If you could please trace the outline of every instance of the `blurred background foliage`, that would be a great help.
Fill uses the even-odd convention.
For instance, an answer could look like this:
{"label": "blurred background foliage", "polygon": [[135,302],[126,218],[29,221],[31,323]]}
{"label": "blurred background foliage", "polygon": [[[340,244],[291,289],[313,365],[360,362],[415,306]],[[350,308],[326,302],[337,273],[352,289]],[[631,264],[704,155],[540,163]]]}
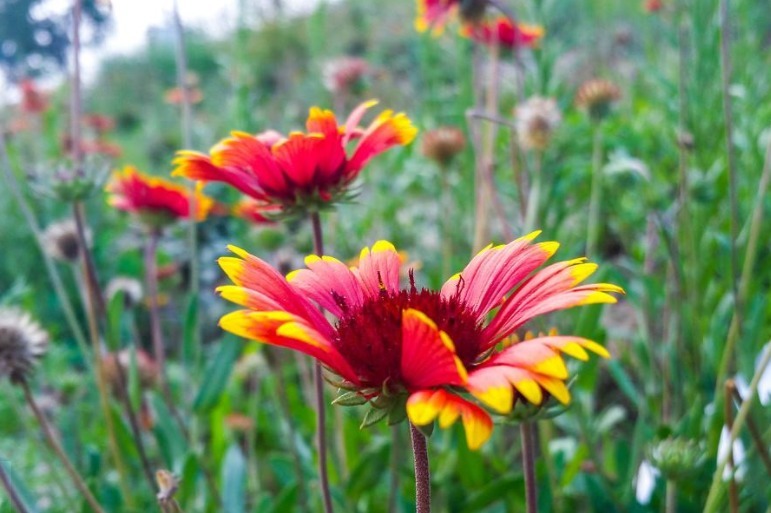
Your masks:
{"label": "blurred background foliage", "polygon": [[[715,381],[732,312],[728,191],[720,78],[718,1],[714,0],[667,2],[663,11],[647,14],[639,1],[591,0],[510,1],[522,21],[544,25],[547,34],[539,48],[522,55],[524,94],[554,96],[565,117],[543,162],[546,192],[538,220],[545,239],[560,240],[562,260],[582,255],[591,166],[591,123],[573,104],[576,88],[586,79],[600,75],[619,84],[624,97],[604,126],[606,200],[602,207],[601,280],[622,284],[629,294],[619,306],[561,313],[555,327],[605,343],[615,359],[581,364],[572,387],[575,403],[562,415],[539,426],[544,443],[538,463],[540,511],[663,511],[665,479],[660,478],[649,505],[635,500],[635,479],[641,460],[650,459],[661,441],[674,436],[697,444],[701,457],[685,462],[687,478],[677,480],[678,512],[700,511],[716,464],[715,449],[722,421],[714,402]],[[230,242],[275,262],[298,268],[311,247],[310,232],[303,223],[256,228],[236,218],[215,218],[202,223],[198,255],[188,254],[183,226],[162,241],[162,261],[182,270],[192,257],[200,260],[205,344],[186,353],[184,270],[161,284],[169,300],[163,311],[174,361],[170,379],[194,431],[207,440],[205,451],[186,445],[154,392],[146,392],[157,414],[149,435],[159,462],[183,477],[178,499],[188,511],[318,511],[313,442],[314,416],[304,397],[294,355],[246,346],[219,332],[215,322],[228,307],[211,292],[222,279],[214,262]],[[185,53],[203,100],[194,106],[193,147],[204,151],[233,129],[255,132],[271,127],[284,132],[301,127],[311,105],[332,106],[335,100],[322,82],[324,62],[341,55],[363,56],[374,70],[344,103],[346,112],[364,99],[379,98],[382,107],[406,112],[422,132],[448,123],[467,130],[466,113],[473,104],[472,44],[450,28],[441,38],[413,30],[414,2],[345,0],[320,4],[306,15],[264,13],[255,25],[240,23],[231,35],[215,39],[194,29],[185,34]],[[420,142],[377,158],[362,175],[357,200],[324,216],[329,252],[345,260],[379,238],[388,238],[418,263],[420,283],[435,286],[442,282],[442,238],[451,238],[453,271],[469,260],[473,223],[473,152],[468,148],[445,173],[419,153]],[[78,381],[83,368],[43,269],[42,260],[9,192],[2,186],[0,196],[0,302],[20,305],[34,312],[54,334],[54,347],[37,375],[41,392],[49,396],[66,445],[111,511],[129,511],[103,456],[104,425],[93,421],[93,392]],[[164,98],[176,84],[176,63],[170,26],[154,32],[140,51],[104,60],[85,92],[85,111],[112,117],[116,125],[109,137],[122,149],[111,165],[133,164],[153,174],[167,176],[175,150],[182,148],[179,107]],[[732,6],[734,140],[738,162],[739,254],[743,256],[771,125],[771,16],[765,1],[734,0]],[[436,431],[430,440],[436,511],[523,511],[524,495],[517,431],[501,428],[480,452],[468,452],[460,430]],[[332,417],[340,450],[333,453],[333,492],[340,511],[387,511],[390,464],[397,468],[399,512],[411,510],[414,492],[406,429],[394,440],[385,426],[359,430],[360,412],[348,408]],[[59,504],[58,472],[41,458],[39,442],[15,392],[3,384],[0,406],[0,451],[39,502],[39,511],[74,511]],[[15,41],[15,55],[0,52],[0,62],[12,83],[25,75],[32,54],[62,66],[67,45],[65,19],[22,20],[18,14],[42,2],[0,1],[2,48]],[[67,87],[51,90],[50,105],[31,130],[7,133],[16,176],[53,167],[62,154],[61,141],[67,125]],[[117,275],[142,276],[137,230],[98,196],[88,206],[98,267],[104,280]],[[735,371],[749,380],[759,353],[771,334],[769,227],[766,222],[749,288]],[[769,477],[749,436],[743,435],[746,471],[741,484],[741,511],[766,511],[771,501]],[[503,127],[498,134],[496,178],[506,215],[519,233],[517,191],[510,164],[511,131]],[[688,234],[677,227],[680,120],[692,138],[684,154],[690,206]],[[501,118],[511,119],[517,99],[516,69],[504,59]],[[66,207],[27,191],[44,225],[65,215]],[[225,499],[221,510],[202,485],[201,466],[212,469]],[[752,409],[768,448],[771,413],[766,406]],[[146,311],[138,309],[135,321],[142,344],[149,340]],[[450,210],[437,201],[444,178],[452,185]],[[48,30],[53,41],[43,49],[29,37],[39,30]],[[211,185],[206,189],[223,201],[237,199],[231,190]],[[154,494],[138,485],[136,504],[150,507]],[[240,20],[253,19],[257,2],[242,1]],[[19,112],[11,105],[1,115],[9,124]],[[771,201],[766,195],[759,205],[767,222]],[[64,274],[73,297],[78,293],[73,276]],[[447,216],[453,231],[441,234],[441,220]],[[232,421],[236,413],[249,419],[246,428]],[[93,15],[94,25],[108,27],[107,18]]]}

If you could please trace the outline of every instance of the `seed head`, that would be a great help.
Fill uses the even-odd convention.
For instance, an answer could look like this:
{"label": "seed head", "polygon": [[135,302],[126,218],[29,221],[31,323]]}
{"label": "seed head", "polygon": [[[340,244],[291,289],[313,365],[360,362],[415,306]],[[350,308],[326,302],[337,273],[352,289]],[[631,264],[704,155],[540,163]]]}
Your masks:
{"label": "seed head", "polygon": [[[81,244],[78,236],[76,222],[71,219],[65,219],[49,225],[43,234],[43,240],[45,248],[49,255],[55,259],[71,263],[76,263],[81,253]],[[90,234],[86,233],[87,240],[90,239]]]}
{"label": "seed head", "polygon": [[125,308],[132,308],[139,304],[143,296],[143,288],[141,283],[137,280],[133,278],[122,276],[117,276],[109,281],[105,289],[105,296],[109,302],[119,293],[123,294]]}
{"label": "seed head", "polygon": [[585,82],[580,86],[576,95],[575,102],[578,107],[585,109],[593,120],[599,121],[608,115],[613,104],[621,98],[621,90],[614,83],[604,79],[592,79]]}
{"label": "seed head", "polygon": [[447,166],[452,162],[456,155],[464,149],[466,143],[464,133],[456,127],[444,126],[427,132],[423,138],[422,151],[425,156],[433,160],[443,167]]}
{"label": "seed head", "polygon": [[543,151],[548,145],[554,131],[561,122],[562,116],[555,100],[551,98],[545,98],[536,96],[529,99],[516,107],[515,111],[516,123],[516,130],[520,144],[523,148]]}
{"label": "seed head", "polygon": [[8,378],[13,383],[19,383],[27,380],[32,372],[37,359],[43,356],[47,350],[49,337],[47,332],[25,312],[17,309],[0,308],[0,379]]}

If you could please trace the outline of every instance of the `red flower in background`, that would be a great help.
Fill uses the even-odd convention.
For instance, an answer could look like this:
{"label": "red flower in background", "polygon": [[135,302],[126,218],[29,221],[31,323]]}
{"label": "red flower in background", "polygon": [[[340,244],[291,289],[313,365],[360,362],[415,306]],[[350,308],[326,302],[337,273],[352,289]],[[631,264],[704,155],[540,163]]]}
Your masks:
{"label": "red flower in background", "polygon": [[[150,176],[140,172],[132,166],[127,166],[121,171],[116,171],[105,189],[109,194],[108,203],[112,206],[121,210],[141,215],[147,218],[161,222],[166,222],[177,219],[185,219],[190,217],[190,191],[183,185],[177,184],[164,179]],[[195,192],[196,213],[194,218],[198,221],[204,220],[214,205],[214,201],[201,193],[200,183]]]}
{"label": "red flower in background", "polygon": [[463,35],[483,44],[490,46],[494,44],[504,48],[514,49],[519,48],[532,48],[537,46],[545,32],[542,26],[514,23],[506,17],[502,16],[491,20],[486,20],[471,24],[466,24],[462,31]]}
{"label": "red flower in background", "polygon": [[19,85],[22,93],[21,104],[21,108],[23,112],[33,114],[38,114],[46,110],[48,106],[48,101],[44,94],[40,92],[33,80],[29,79],[23,79]]}
{"label": "red flower in background", "polygon": [[415,23],[417,30],[422,32],[430,28],[437,30],[441,30],[458,8],[459,0],[417,0],[417,15]]}
{"label": "red flower in background", "polygon": [[644,0],[643,6],[645,11],[649,13],[653,13],[658,12],[663,9],[664,5],[663,0]]}
{"label": "red flower in background", "polygon": [[440,33],[453,15],[457,13],[464,23],[474,23],[482,19],[488,3],[487,0],[417,0],[417,16],[415,22],[416,29],[421,32],[432,28],[436,33]]}
{"label": "red flower in background", "polygon": [[[209,155],[192,151],[181,151],[176,154],[174,175],[197,180],[227,183],[248,196],[264,203],[289,209],[311,205],[318,208],[335,201],[346,193],[349,186],[371,158],[396,145],[405,145],[413,140],[417,131],[405,114],[383,111],[365,130],[357,127],[366,110],[377,103],[371,100],[357,107],[342,126],[338,126],[335,116],[331,111],[312,107],[306,125],[307,133],[291,132],[287,138],[274,131],[253,135],[242,132],[234,132],[211,149]],[[358,143],[349,155],[347,145],[356,138]]]}
{"label": "red flower in background", "polygon": [[100,138],[115,128],[115,122],[112,117],[100,114],[93,113],[91,114],[87,114],[83,116],[82,121],[83,125],[92,130]]}
{"label": "red flower in background", "polygon": [[[598,267],[581,259],[560,262],[538,270],[557,250],[557,242],[531,243],[537,232],[506,245],[485,247],[460,273],[450,278],[440,290],[418,289],[411,271],[408,288],[400,287],[401,258],[392,244],[383,240],[363,250],[356,268],[331,257],[307,256],[306,267],[284,276],[260,259],[239,248],[229,247],[239,258],[223,257],[218,262],[234,284],[218,288],[222,297],[246,308],[223,316],[219,324],[227,331],[259,342],[293,349],[314,357],[342,380],[336,385],[351,391],[345,398],[348,404],[372,402],[373,407],[384,409],[398,420],[406,414],[412,423],[421,426],[437,420],[443,429],[462,418],[469,448],[478,448],[492,433],[492,418],[469,395],[501,414],[509,414],[518,400],[541,406],[548,394],[565,404],[571,400],[565,381],[569,378],[561,352],[586,361],[587,350],[608,357],[606,349],[591,341],[576,336],[543,336],[518,342],[511,338],[523,325],[538,316],[575,306],[616,301],[608,292],[623,293],[619,287],[605,283],[580,285]],[[317,304],[338,320],[331,324]]]}

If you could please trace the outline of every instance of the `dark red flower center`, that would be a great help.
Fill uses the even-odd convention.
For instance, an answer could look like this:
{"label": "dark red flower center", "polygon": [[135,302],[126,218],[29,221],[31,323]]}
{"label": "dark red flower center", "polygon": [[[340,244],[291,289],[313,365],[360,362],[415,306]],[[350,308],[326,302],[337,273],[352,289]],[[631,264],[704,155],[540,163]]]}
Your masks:
{"label": "dark red flower center", "polygon": [[397,389],[402,384],[401,367],[402,335],[402,311],[410,308],[418,310],[434,321],[440,330],[445,331],[453,341],[458,356],[465,366],[471,366],[480,356],[481,323],[477,321],[473,311],[456,297],[445,299],[436,291],[416,288],[410,272],[410,288],[394,294],[383,290],[378,297],[368,299],[361,308],[349,309],[341,297],[338,302],[345,312],[337,324],[336,347],[358,375],[364,387],[378,388],[388,381],[390,388]]}

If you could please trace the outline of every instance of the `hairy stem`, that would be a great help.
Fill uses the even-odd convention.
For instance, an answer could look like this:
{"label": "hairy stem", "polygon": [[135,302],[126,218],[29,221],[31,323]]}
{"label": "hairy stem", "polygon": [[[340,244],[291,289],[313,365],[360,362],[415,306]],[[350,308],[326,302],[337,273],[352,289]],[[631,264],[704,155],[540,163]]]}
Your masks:
{"label": "hairy stem", "polygon": [[412,445],[414,460],[416,487],[416,513],[430,513],[431,505],[430,474],[429,462],[426,438],[414,425],[410,423]]}
{"label": "hairy stem", "polygon": [[520,425],[523,470],[525,482],[526,508],[527,513],[537,513],[537,485],[535,471],[535,444],[532,423],[524,420]]}
{"label": "hairy stem", "polygon": [[[318,470],[325,513],[332,513],[333,509],[328,475],[327,460],[326,415],[326,407],[324,397],[324,385],[321,364],[315,360],[314,371],[315,396],[317,413],[317,429],[316,438],[318,453]],[[310,213],[313,236],[314,248],[314,253],[319,256],[323,256],[324,250],[322,229],[319,211],[314,211]]]}

